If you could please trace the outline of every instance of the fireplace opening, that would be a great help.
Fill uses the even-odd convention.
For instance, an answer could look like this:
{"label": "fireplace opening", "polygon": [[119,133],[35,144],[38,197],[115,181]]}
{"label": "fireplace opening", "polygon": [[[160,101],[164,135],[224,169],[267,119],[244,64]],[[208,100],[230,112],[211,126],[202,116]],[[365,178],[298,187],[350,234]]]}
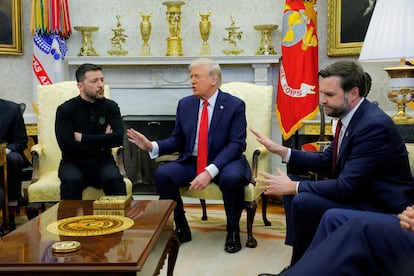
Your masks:
{"label": "fireplace opening", "polygon": [[[147,152],[141,150],[135,145],[129,142],[125,134],[124,141],[124,158],[125,168],[128,178],[133,182],[132,193],[137,195],[148,194],[156,194],[155,184],[153,174],[155,170],[160,163],[150,158]],[[132,128],[144,134],[148,139],[152,141],[166,138],[170,136],[175,126],[175,115],[124,115],[123,120],[125,129]]]}

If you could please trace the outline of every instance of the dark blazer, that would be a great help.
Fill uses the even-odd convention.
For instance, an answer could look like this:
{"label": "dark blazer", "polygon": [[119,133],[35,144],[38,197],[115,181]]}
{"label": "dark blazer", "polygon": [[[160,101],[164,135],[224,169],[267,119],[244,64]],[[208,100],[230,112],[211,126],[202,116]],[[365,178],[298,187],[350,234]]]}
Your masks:
{"label": "dark blazer", "polygon": [[22,153],[26,149],[28,140],[24,121],[19,104],[9,101],[0,98],[0,142],[7,142],[7,148],[12,151]]}
{"label": "dark blazer", "polygon": [[[247,161],[243,153],[246,148],[246,130],[247,124],[245,114],[245,103],[240,99],[220,90],[219,90],[212,117],[209,129],[208,160],[208,164],[213,163],[220,170],[232,161],[240,159],[243,164],[242,168],[249,168]],[[168,154],[174,152],[181,153],[177,161],[186,160],[191,157],[196,137],[199,107],[200,99],[192,95],[180,100],[177,107],[176,116],[176,124],[172,134],[169,138],[157,142],[159,146],[159,155]],[[249,179],[250,171],[242,169],[245,178]]]}
{"label": "dark blazer", "polygon": [[[338,202],[349,203],[362,210],[378,211],[386,213],[400,213],[406,206],[414,204],[414,181],[410,171],[408,156],[404,141],[394,123],[389,116],[382,111],[374,104],[365,99],[355,113],[347,127],[342,143],[333,179],[314,181],[301,181],[298,192],[310,192]],[[299,167],[313,171],[328,172],[332,169],[333,144],[331,144],[323,153],[317,154],[308,153],[293,149],[289,163],[293,167]]]}
{"label": "dark blazer", "polygon": [[406,230],[401,227],[397,216],[388,214],[341,209],[330,209],[323,217],[311,245],[301,259],[283,275],[290,276],[315,275],[321,276],[342,275],[363,276],[370,275],[403,276],[413,275],[414,267],[413,261],[414,255],[414,233]]}

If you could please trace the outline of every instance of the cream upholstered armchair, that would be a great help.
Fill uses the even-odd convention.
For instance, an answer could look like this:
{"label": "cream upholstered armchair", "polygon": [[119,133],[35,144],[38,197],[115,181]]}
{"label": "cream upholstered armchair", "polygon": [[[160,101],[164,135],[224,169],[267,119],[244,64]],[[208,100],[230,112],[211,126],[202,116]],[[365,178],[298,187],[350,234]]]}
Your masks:
{"label": "cream upholstered armchair", "polygon": [[407,150],[409,154],[408,155],[409,161],[411,172],[411,173],[414,177],[414,143],[407,143],[405,144],[407,149]]}
{"label": "cream upholstered armchair", "polygon": [[[221,85],[221,89],[232,94],[242,99],[246,105],[246,109],[247,127],[252,127],[269,138],[271,125],[272,96],[273,86],[261,86],[250,83],[240,82],[232,82]],[[257,176],[257,171],[268,171],[268,167],[269,153],[261,144],[256,141],[256,137],[247,129],[247,148],[245,153],[252,170],[252,177]],[[260,196],[265,197],[262,190],[255,187],[261,183],[256,183],[252,180],[245,188],[245,207],[247,214],[247,239],[246,246],[252,248],[257,247],[257,242],[252,233],[253,222],[257,206],[257,202]],[[222,200],[222,194],[218,186],[214,183],[210,183],[206,189],[201,191],[189,191],[187,187],[180,189],[180,194],[185,197],[199,198],[203,207],[203,220],[207,219],[205,200]],[[263,198],[263,207],[262,212],[265,225],[271,225],[266,216],[266,204],[267,200]]]}
{"label": "cream upholstered armchair", "polygon": [[[69,99],[79,95],[79,91],[76,81],[66,81],[48,85],[39,85],[37,89],[38,108],[37,121],[37,133],[38,143],[31,148],[33,169],[31,184],[28,186],[27,193],[28,198],[27,215],[29,219],[35,217],[39,212],[45,210],[45,204],[57,202],[60,200],[60,181],[58,177],[58,168],[61,158],[61,152],[56,140],[55,131],[55,119],[57,107],[64,102]],[[113,148],[113,154],[122,175],[123,175],[127,190],[127,194],[132,195],[132,183],[126,176],[123,161],[122,147]],[[105,194],[103,190],[95,188],[90,186],[83,190],[82,199],[96,199]],[[105,85],[105,97],[109,98],[109,86]]]}

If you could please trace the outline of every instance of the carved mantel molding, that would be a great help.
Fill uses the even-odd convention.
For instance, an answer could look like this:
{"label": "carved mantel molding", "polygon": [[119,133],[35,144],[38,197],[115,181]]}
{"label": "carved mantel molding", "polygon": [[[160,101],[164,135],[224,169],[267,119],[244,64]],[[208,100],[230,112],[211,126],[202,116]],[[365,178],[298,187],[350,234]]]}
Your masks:
{"label": "carved mantel molding", "polygon": [[[157,57],[101,56],[74,56],[66,58],[69,66],[69,72],[72,76],[77,67],[84,63],[92,63],[100,65],[104,69],[105,82],[109,84],[111,98],[119,104],[123,115],[174,115],[178,99],[191,93],[188,66],[196,57]],[[257,55],[253,56],[208,56],[220,64],[222,70],[223,82],[243,81],[255,83],[259,85],[272,85],[276,88],[280,58],[280,55]]]}

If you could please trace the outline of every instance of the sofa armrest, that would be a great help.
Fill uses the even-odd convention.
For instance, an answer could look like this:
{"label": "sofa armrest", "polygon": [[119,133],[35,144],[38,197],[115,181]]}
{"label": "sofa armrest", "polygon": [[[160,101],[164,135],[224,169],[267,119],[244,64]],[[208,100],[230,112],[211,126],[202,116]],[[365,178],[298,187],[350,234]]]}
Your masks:
{"label": "sofa armrest", "polygon": [[36,144],[31,147],[31,159],[33,168],[31,182],[32,183],[36,182],[39,178],[39,158],[42,154],[43,152],[43,148],[41,144]]}

